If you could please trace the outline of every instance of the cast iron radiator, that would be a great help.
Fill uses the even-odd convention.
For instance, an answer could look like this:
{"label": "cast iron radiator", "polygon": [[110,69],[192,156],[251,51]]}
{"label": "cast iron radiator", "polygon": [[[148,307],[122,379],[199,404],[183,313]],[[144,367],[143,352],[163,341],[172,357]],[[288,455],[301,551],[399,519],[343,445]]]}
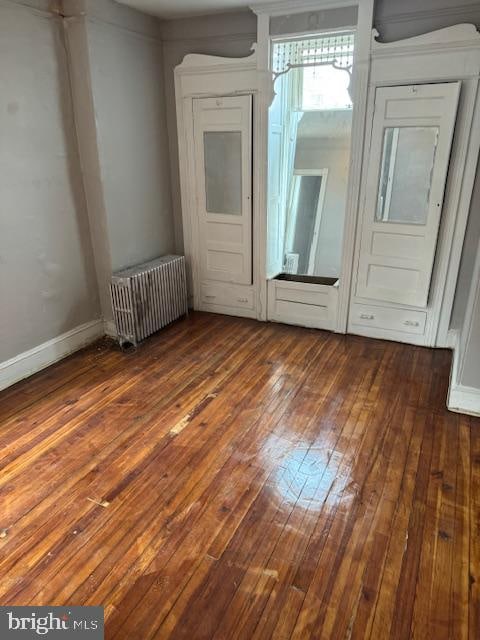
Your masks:
{"label": "cast iron radiator", "polygon": [[119,342],[122,347],[130,344],[136,346],[138,342],[165,326],[188,311],[185,265],[185,260],[184,256],[168,255],[149,262],[117,272],[112,277],[110,288],[113,312]]}

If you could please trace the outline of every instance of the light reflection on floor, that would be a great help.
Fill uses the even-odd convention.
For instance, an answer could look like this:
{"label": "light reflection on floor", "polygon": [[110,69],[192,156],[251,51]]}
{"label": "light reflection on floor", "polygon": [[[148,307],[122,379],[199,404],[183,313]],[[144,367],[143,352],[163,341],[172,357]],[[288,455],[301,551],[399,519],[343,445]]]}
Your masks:
{"label": "light reflection on floor", "polygon": [[272,468],[272,475],[269,485],[273,487],[277,498],[288,503],[295,503],[299,506],[309,510],[319,511],[327,499],[336,501],[352,496],[354,486],[348,469],[341,467],[341,456],[327,447],[316,446],[306,441],[299,441],[295,443],[290,439],[272,433],[264,444],[260,455],[266,466]]}

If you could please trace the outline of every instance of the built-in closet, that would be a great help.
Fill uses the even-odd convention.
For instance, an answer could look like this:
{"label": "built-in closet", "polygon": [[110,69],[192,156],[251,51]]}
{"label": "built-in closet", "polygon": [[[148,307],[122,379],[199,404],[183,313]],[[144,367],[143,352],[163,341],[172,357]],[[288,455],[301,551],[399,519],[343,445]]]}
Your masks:
{"label": "built-in closet", "polygon": [[478,92],[480,65],[480,36],[473,25],[459,25],[401,41],[385,43],[372,27],[373,2],[286,0],[252,7],[258,18],[258,40],[250,56],[238,60],[190,54],[175,71],[184,239],[194,308],[209,311],[433,346],[448,346],[450,318],[480,142]]}

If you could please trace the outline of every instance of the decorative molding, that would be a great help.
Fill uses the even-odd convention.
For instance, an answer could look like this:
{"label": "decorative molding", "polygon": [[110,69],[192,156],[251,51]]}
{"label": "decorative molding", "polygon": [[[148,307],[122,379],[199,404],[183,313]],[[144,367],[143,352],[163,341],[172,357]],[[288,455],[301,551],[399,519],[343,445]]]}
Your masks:
{"label": "decorative molding", "polygon": [[224,57],[205,54],[196,54],[192,53],[186,54],[181,63],[175,67],[175,74],[181,75],[190,74],[222,72],[230,72],[249,68],[256,69],[257,63],[256,48],[256,44],[252,44],[252,52],[249,56],[237,58]]}
{"label": "decorative molding", "polygon": [[36,347],[20,354],[0,364],[0,390],[5,388],[35,373],[64,358],[74,352],[93,342],[104,335],[104,324],[102,320],[95,320],[79,326]]}
{"label": "decorative molding", "polygon": [[[195,309],[203,308],[200,294],[201,284],[197,238],[198,234],[198,217],[196,213],[196,180],[193,120],[193,99],[199,97],[210,97],[240,95],[255,95],[254,108],[256,123],[253,134],[253,154],[256,159],[259,148],[258,139],[260,126],[258,116],[259,106],[262,100],[262,76],[257,72],[258,56],[254,45],[251,55],[240,58],[225,57],[200,54],[187,54],[181,64],[175,67],[174,74],[179,154],[180,188],[184,242],[184,249],[189,277],[193,285],[193,305]],[[253,250],[253,281],[252,290],[255,301],[262,284],[262,269],[259,259],[258,245],[261,236],[259,215],[254,190],[253,197],[253,218],[252,222],[254,243]],[[255,311],[241,311],[225,307],[212,307],[212,311],[255,317]],[[255,176],[260,169],[259,163],[254,163],[254,184],[262,184]]]}
{"label": "decorative molding", "polygon": [[360,4],[360,0],[280,0],[276,2],[267,2],[250,5],[250,9],[257,15],[279,16],[286,15],[290,15],[312,11],[320,11],[328,9],[333,9],[353,6]]}

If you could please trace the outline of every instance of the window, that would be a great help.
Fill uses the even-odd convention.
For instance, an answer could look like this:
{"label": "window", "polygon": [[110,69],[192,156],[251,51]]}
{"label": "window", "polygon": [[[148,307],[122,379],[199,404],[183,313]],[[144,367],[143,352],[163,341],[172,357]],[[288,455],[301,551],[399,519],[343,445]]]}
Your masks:
{"label": "window", "polygon": [[293,109],[301,111],[353,109],[352,100],[349,91],[353,61],[354,41],[354,34],[345,32],[304,39],[275,42],[272,49],[272,69],[277,74],[282,74],[288,71],[292,85],[292,95],[294,99]]}
{"label": "window", "polygon": [[335,68],[331,65],[321,66],[305,67],[301,76],[301,100],[300,111],[323,110],[352,109],[353,105],[348,89],[350,82],[350,75],[346,71]]}

